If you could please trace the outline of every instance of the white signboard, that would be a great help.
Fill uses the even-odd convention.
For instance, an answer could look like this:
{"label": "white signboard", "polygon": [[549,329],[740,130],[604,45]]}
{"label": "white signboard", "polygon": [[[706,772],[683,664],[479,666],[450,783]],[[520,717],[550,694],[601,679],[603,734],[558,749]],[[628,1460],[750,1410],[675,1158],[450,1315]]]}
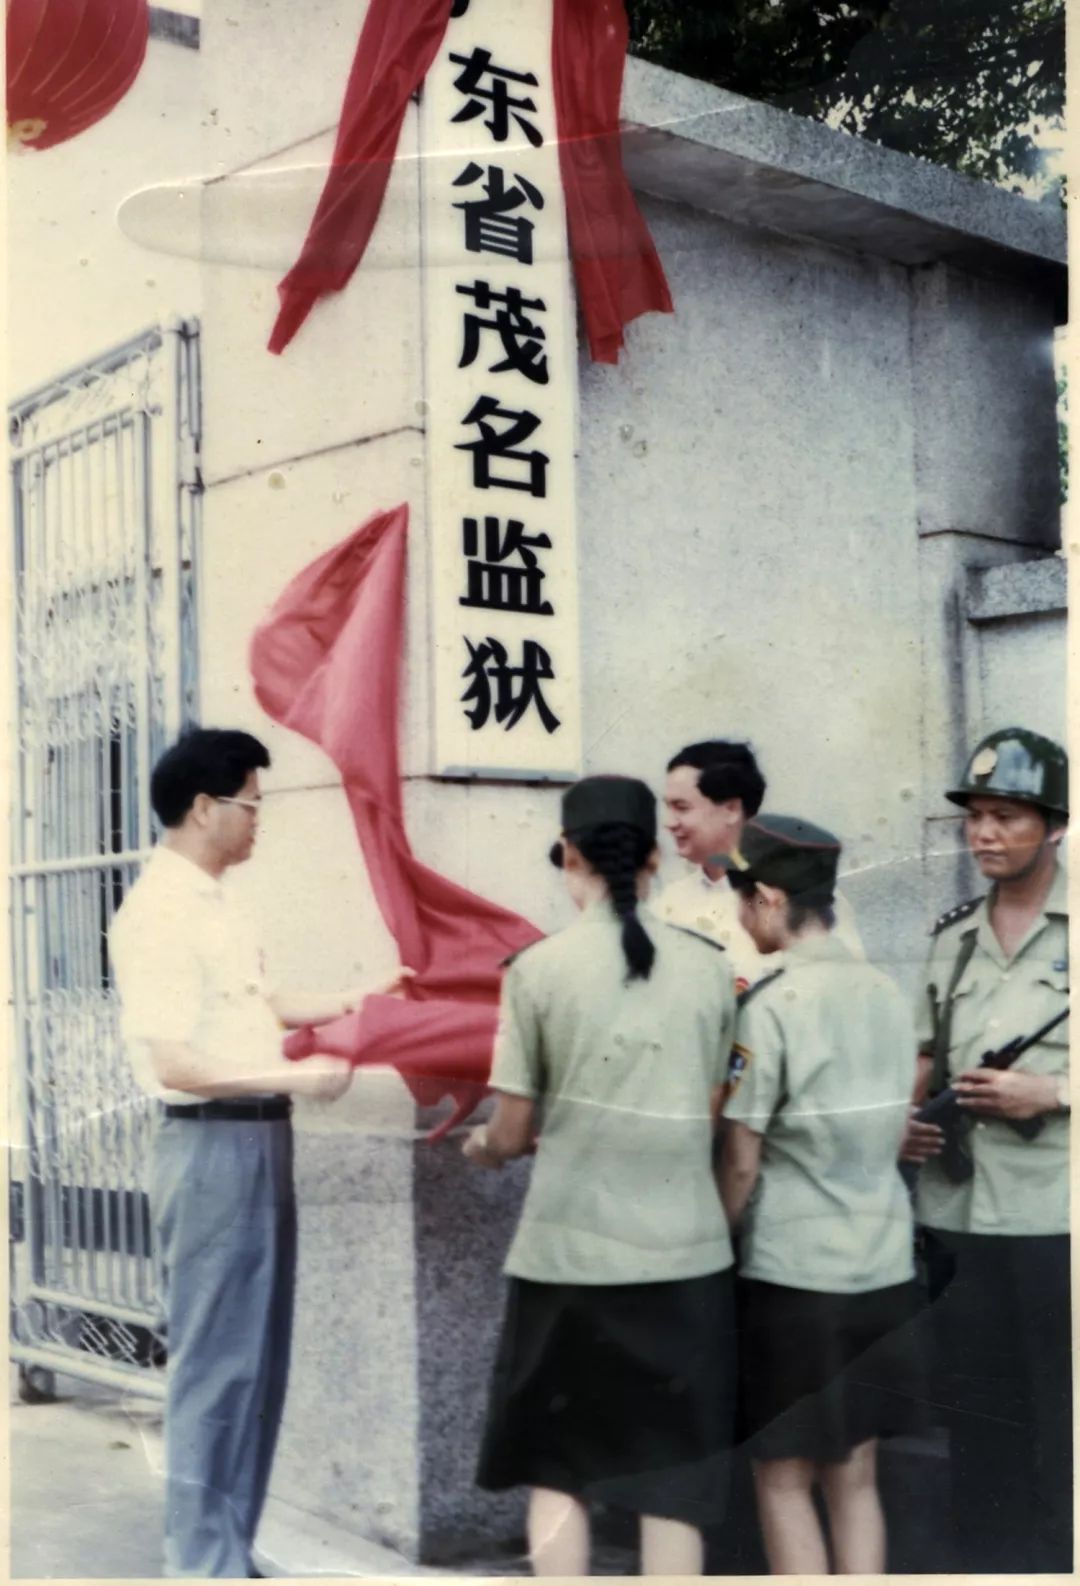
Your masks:
{"label": "white signboard", "polygon": [[570,780],[579,774],[581,747],[574,460],[577,383],[576,329],[551,77],[552,0],[457,0],[443,43],[423,86],[421,108],[422,230],[423,246],[435,773],[442,775]]}

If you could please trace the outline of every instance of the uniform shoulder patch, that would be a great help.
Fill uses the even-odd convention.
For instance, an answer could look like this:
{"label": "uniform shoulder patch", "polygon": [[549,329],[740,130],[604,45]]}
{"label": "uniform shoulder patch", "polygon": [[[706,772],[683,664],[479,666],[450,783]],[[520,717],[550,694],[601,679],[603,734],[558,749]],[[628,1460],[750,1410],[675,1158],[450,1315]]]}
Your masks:
{"label": "uniform shoulder patch", "polygon": [[733,1043],[727,1075],[728,1099],[734,1094],[742,1080],[752,1060],[752,1052],[746,1047],[737,1043]]}
{"label": "uniform shoulder patch", "polygon": [[761,991],[780,977],[784,972],[784,968],[782,967],[771,972],[755,982],[740,993],[737,998],[737,1007],[741,1010]]}
{"label": "uniform shoulder patch", "polygon": [[664,921],[668,928],[690,937],[715,950],[722,952],[726,951],[724,944],[694,930],[690,927],[678,925],[670,921]]}
{"label": "uniform shoulder patch", "polygon": [[527,944],[511,953],[500,962],[498,967],[502,969],[507,968],[519,959],[522,955],[526,953],[539,942],[548,939],[545,937],[540,937],[535,941]]}
{"label": "uniform shoulder patch", "polygon": [[955,924],[969,917],[983,901],[984,897],[980,896],[951,908],[940,915],[933,925],[930,934],[935,936]]}

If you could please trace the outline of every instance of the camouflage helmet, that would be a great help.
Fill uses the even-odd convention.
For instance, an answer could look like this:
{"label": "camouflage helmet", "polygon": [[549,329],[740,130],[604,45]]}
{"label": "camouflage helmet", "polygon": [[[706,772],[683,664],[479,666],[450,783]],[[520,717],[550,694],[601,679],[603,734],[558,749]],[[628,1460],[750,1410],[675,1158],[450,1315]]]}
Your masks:
{"label": "camouflage helmet", "polygon": [[1051,814],[1068,818],[1068,762],[1065,750],[1057,743],[1039,734],[1020,727],[1009,727],[990,734],[981,740],[968,761],[958,786],[946,792],[946,798],[964,807],[973,796],[995,796],[1032,804]]}

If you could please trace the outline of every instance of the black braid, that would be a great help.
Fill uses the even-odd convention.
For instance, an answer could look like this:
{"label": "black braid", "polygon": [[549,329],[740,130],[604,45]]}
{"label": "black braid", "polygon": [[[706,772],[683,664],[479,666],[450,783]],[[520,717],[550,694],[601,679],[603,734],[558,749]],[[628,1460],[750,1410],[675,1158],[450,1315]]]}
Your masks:
{"label": "black braid", "polygon": [[655,949],[637,914],[637,877],[654,847],[653,840],[637,828],[626,823],[606,823],[579,833],[567,833],[567,837],[581,853],[589,865],[606,881],[613,906],[623,922],[622,943],[629,979],[649,977],[655,956]]}

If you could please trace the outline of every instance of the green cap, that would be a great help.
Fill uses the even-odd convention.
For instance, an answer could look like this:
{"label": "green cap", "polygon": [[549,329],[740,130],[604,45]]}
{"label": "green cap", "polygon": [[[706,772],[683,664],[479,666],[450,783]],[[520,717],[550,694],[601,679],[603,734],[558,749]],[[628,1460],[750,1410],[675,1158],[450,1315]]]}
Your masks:
{"label": "green cap", "polygon": [[832,902],[841,850],[840,842],[832,833],[798,817],[762,814],[745,823],[738,847],[727,854],[717,855],[711,862],[748,882],[760,882],[779,888],[793,898],[811,894],[822,904]]}
{"label": "green cap", "polygon": [[967,763],[959,785],[944,794],[951,802],[965,807],[973,796],[995,796],[1033,804],[1046,811],[1068,818],[1068,761],[1066,751],[1053,740],[1021,727],[1010,727],[992,733],[980,741]]}
{"label": "green cap", "polygon": [[647,785],[637,779],[618,775],[595,775],[580,780],[566,791],[562,800],[562,828],[565,833],[580,832],[603,824],[622,823],[632,826],[654,841],[657,834],[657,810],[655,797]]}

